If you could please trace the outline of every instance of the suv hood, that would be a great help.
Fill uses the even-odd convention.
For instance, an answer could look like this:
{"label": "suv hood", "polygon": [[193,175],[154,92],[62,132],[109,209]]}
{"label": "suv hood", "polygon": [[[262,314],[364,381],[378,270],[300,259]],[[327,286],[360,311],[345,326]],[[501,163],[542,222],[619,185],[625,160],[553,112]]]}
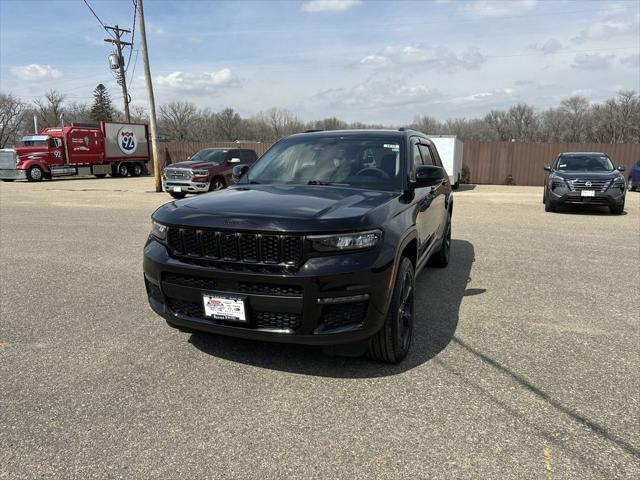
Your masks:
{"label": "suv hood", "polygon": [[189,169],[198,168],[206,168],[214,166],[211,162],[188,161],[182,161],[184,162],[174,163],[169,165],[165,168],[191,168]]}
{"label": "suv hood", "polygon": [[564,178],[568,180],[581,179],[598,179],[605,180],[618,178],[622,174],[617,170],[610,172],[600,172],[578,171],[557,171],[557,170],[552,173],[556,176]]}
{"label": "suv hood", "polygon": [[153,214],[153,218],[162,223],[197,227],[244,231],[281,231],[302,233],[315,232],[335,232],[364,230],[378,227],[389,215],[394,202],[398,201],[401,196],[400,192],[384,192],[332,186],[266,185],[248,185],[232,187],[224,190],[166,204],[161,207]]}

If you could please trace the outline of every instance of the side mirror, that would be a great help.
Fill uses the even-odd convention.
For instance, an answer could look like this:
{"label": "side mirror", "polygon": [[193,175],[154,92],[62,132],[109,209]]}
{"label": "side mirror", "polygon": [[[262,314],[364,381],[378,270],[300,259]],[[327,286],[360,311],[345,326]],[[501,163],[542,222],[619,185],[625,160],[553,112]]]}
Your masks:
{"label": "side mirror", "polygon": [[428,166],[423,165],[416,168],[416,178],[414,183],[414,187],[419,188],[421,187],[434,186],[440,183],[444,180],[446,175],[444,169],[441,167],[432,165]]}
{"label": "side mirror", "polygon": [[242,159],[235,157],[228,160],[228,163],[233,164],[240,163]]}
{"label": "side mirror", "polygon": [[188,156],[186,160],[189,161],[191,158],[191,156]]}
{"label": "side mirror", "polygon": [[233,167],[232,174],[232,179],[237,183],[243,175],[247,172],[249,168],[248,165],[240,164],[242,165],[237,165]]}
{"label": "side mirror", "polygon": [[544,170],[548,172],[551,172],[551,166],[544,166]]}
{"label": "side mirror", "polygon": [[625,169],[625,167],[623,166],[619,166],[617,167],[618,171],[623,172]]}

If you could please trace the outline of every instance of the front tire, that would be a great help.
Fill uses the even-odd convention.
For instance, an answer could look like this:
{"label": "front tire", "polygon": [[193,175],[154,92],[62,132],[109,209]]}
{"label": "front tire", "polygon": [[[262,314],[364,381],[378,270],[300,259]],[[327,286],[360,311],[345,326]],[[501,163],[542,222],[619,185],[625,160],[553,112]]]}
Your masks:
{"label": "front tire", "polygon": [[610,212],[611,214],[620,215],[624,212],[625,203],[623,200],[622,204],[614,207],[609,207]]}
{"label": "front tire", "polygon": [[185,197],[186,195],[185,193],[179,192],[169,192],[172,197],[176,199],[181,199]]}
{"label": "front tire", "polygon": [[545,212],[555,212],[556,210],[556,205],[547,197],[545,201]]}
{"label": "front tire", "polygon": [[631,176],[629,176],[628,179],[628,190],[632,191],[636,191],[638,187],[633,182],[633,180]]}
{"label": "front tire", "polygon": [[222,177],[214,177],[210,183],[209,187],[209,191],[214,191],[221,190],[225,188],[226,188],[226,183]]}
{"label": "front tire", "polygon": [[370,340],[367,356],[371,359],[387,363],[398,363],[405,358],[410,348],[413,331],[414,303],[415,278],[413,265],[407,257],[401,257],[396,276],[391,300],[385,321],[382,327]]}
{"label": "front tire", "polygon": [[42,181],[44,177],[44,173],[42,169],[38,166],[32,166],[26,171],[27,180],[31,182],[37,182]]}

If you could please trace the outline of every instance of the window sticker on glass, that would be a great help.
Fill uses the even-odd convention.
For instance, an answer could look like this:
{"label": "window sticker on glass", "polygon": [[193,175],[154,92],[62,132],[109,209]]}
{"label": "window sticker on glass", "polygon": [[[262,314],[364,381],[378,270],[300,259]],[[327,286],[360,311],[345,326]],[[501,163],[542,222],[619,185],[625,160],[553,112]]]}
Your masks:
{"label": "window sticker on glass", "polygon": [[399,144],[384,144],[383,147],[386,148],[390,149],[394,151],[399,151],[400,147]]}
{"label": "window sticker on glass", "polygon": [[561,164],[560,163],[559,168],[564,168],[568,165],[566,164]]}

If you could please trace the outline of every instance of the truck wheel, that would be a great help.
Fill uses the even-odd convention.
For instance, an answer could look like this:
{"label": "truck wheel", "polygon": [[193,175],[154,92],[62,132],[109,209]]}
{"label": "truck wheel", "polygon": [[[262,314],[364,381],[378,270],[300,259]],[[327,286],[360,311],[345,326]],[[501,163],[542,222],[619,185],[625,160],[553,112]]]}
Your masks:
{"label": "truck wheel", "polygon": [[382,327],[370,340],[367,356],[371,359],[387,363],[398,363],[406,357],[411,344],[413,328],[414,304],[414,290],[415,284],[413,264],[407,257],[401,257],[398,268],[391,300],[385,321]]}
{"label": "truck wheel", "polygon": [[130,175],[133,177],[138,177],[142,174],[143,170],[142,166],[138,163],[132,163],[130,167]]}
{"label": "truck wheel", "polygon": [[224,189],[226,187],[226,183],[222,177],[216,177],[210,182],[209,187],[209,191],[215,191]]}
{"label": "truck wheel", "polygon": [[129,173],[129,167],[127,163],[122,162],[118,165],[117,170],[117,175],[120,177],[126,177]]}
{"label": "truck wheel", "polygon": [[447,223],[445,227],[445,232],[440,249],[436,252],[433,255],[430,259],[430,265],[437,268],[445,268],[449,263],[450,254],[451,238],[451,213],[448,213],[447,219]]}
{"label": "truck wheel", "polygon": [[169,192],[172,197],[177,199],[181,199],[185,197],[186,195],[185,193],[179,192]]}
{"label": "truck wheel", "polygon": [[28,181],[37,182],[42,181],[44,176],[44,173],[42,169],[38,166],[33,166],[28,169],[26,173],[27,179]]}

